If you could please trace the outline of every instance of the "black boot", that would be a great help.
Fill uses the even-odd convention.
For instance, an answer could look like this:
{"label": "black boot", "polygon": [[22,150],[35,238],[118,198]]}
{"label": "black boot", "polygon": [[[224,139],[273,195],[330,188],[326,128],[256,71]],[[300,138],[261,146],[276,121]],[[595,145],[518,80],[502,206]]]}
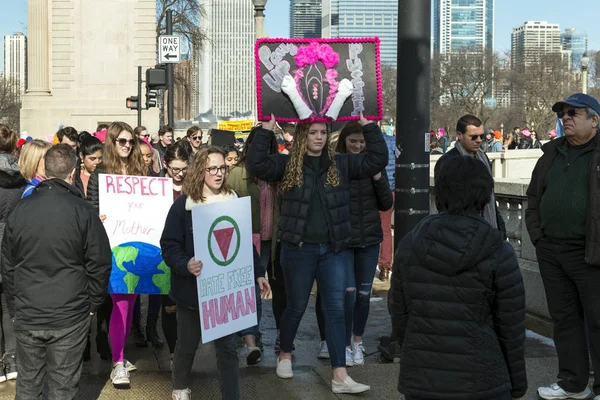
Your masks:
{"label": "black boot", "polygon": [[148,347],[147,340],[144,334],[140,325],[138,324],[133,324],[132,327],[132,332],[134,336],[134,340],[136,347]]}
{"label": "black boot", "polygon": [[153,347],[156,348],[162,348],[164,345],[164,343],[160,337],[157,331],[157,321],[152,321],[149,319],[147,323],[146,330],[146,337],[149,342],[151,342]]}

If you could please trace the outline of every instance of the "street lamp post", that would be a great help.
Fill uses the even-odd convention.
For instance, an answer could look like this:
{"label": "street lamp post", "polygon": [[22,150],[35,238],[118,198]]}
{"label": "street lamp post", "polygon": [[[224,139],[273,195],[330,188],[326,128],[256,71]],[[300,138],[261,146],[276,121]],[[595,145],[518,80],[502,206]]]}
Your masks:
{"label": "street lamp post", "polygon": [[501,123],[501,132],[503,136],[504,134],[504,123]]}
{"label": "street lamp post", "polygon": [[588,73],[589,59],[588,54],[586,49],[581,60],[582,83],[582,93],[587,94],[588,84]]}
{"label": "street lamp post", "polygon": [[256,40],[261,38],[266,37],[264,27],[264,17],[265,19],[264,11],[268,0],[252,0],[254,7],[255,15],[254,13],[255,25],[255,30]]}

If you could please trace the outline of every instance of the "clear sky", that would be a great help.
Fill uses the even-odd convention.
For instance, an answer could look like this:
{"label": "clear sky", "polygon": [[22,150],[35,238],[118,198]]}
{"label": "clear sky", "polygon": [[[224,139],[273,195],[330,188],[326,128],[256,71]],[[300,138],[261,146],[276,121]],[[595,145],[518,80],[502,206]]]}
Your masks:
{"label": "clear sky", "polygon": [[[560,23],[561,30],[572,27],[588,33],[589,49],[600,50],[600,25],[597,21],[598,0],[580,0],[570,3],[559,0],[496,0],[495,33],[495,47],[496,51],[510,50],[510,37],[512,28],[519,25],[528,20],[545,20],[551,23]],[[17,31],[26,31],[27,17],[27,0],[0,0],[0,36],[9,35]],[[269,37],[289,37],[289,0],[268,0],[265,12],[265,27]],[[0,40],[0,71],[4,70],[4,60],[3,40]],[[366,2],[370,0],[356,0]]]}

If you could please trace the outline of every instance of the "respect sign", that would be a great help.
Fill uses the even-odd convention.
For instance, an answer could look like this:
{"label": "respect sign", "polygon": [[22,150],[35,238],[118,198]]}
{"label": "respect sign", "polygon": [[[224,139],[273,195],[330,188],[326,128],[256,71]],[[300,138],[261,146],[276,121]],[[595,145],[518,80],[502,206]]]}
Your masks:
{"label": "respect sign", "polygon": [[202,338],[203,344],[247,328],[257,324],[257,316],[253,258],[250,197],[244,197],[237,199],[192,207],[192,217],[195,259],[202,261],[203,266],[197,281]]}
{"label": "respect sign", "polygon": [[112,269],[108,287],[109,293],[134,294],[168,294],[170,287],[170,270],[163,261],[160,246],[160,239],[168,212],[173,202],[172,180],[168,178],[103,174],[99,174],[99,188],[100,214],[106,215],[104,226],[109,238],[112,251]]}

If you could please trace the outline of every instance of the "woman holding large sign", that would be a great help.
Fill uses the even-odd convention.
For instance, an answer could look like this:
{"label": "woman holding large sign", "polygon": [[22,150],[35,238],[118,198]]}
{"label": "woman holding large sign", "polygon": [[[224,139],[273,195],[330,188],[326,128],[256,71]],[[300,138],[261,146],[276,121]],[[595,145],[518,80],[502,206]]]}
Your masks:
{"label": "woman holding large sign", "polygon": [[[225,163],[225,153],[221,148],[212,146],[198,151],[190,165],[188,173],[183,183],[182,194],[175,202],[169,212],[160,242],[164,261],[171,270],[171,285],[170,298],[176,303],[177,323],[177,340],[173,369],[173,399],[185,400],[190,398],[190,376],[196,351],[201,339],[201,329],[197,283],[196,277],[201,274],[202,262],[194,258],[194,246],[191,211],[192,207],[238,198],[236,194],[225,182],[228,169]],[[221,394],[224,399],[239,399],[239,373],[235,334],[230,334],[214,341],[217,357]]]}
{"label": "woman holding large sign", "polygon": [[[99,172],[109,174],[143,176],[147,176],[147,170],[138,141],[134,136],[132,127],[123,122],[113,122],[108,128],[103,157],[104,171],[97,170],[90,177],[88,188],[88,199],[94,207],[99,207]],[[130,386],[129,372],[136,368],[124,359],[124,347],[132,325],[134,304],[137,296],[136,294],[121,294],[111,293],[113,309],[110,315],[109,335],[112,352],[113,370],[111,374],[112,383],[116,387],[126,387]],[[101,215],[100,217],[103,221],[107,218],[117,218],[117,215]],[[124,178],[124,187],[126,182]]]}
{"label": "woman holding large sign", "polygon": [[275,124],[274,115],[257,133],[248,151],[246,166],[257,178],[266,181],[281,181],[282,205],[277,238],[282,242],[281,261],[286,282],[287,306],[282,317],[280,336],[281,344],[276,373],[281,378],[293,378],[291,357],[293,342],[309,299],[313,283],[316,277],[323,300],[323,310],[326,322],[326,336],[333,370],[332,391],[336,393],[359,393],[369,390],[369,386],[355,382],[347,375],[345,355],[346,332],[344,314],[344,306],[346,269],[351,265],[351,252],[347,249],[351,242],[349,199],[349,185],[351,180],[370,178],[384,169],[388,162],[388,150],[378,126],[366,120],[361,112],[360,119],[366,144],[366,152],[359,154],[334,154],[329,147],[329,131],[326,123],[301,123],[297,125],[291,155],[268,154]]}

